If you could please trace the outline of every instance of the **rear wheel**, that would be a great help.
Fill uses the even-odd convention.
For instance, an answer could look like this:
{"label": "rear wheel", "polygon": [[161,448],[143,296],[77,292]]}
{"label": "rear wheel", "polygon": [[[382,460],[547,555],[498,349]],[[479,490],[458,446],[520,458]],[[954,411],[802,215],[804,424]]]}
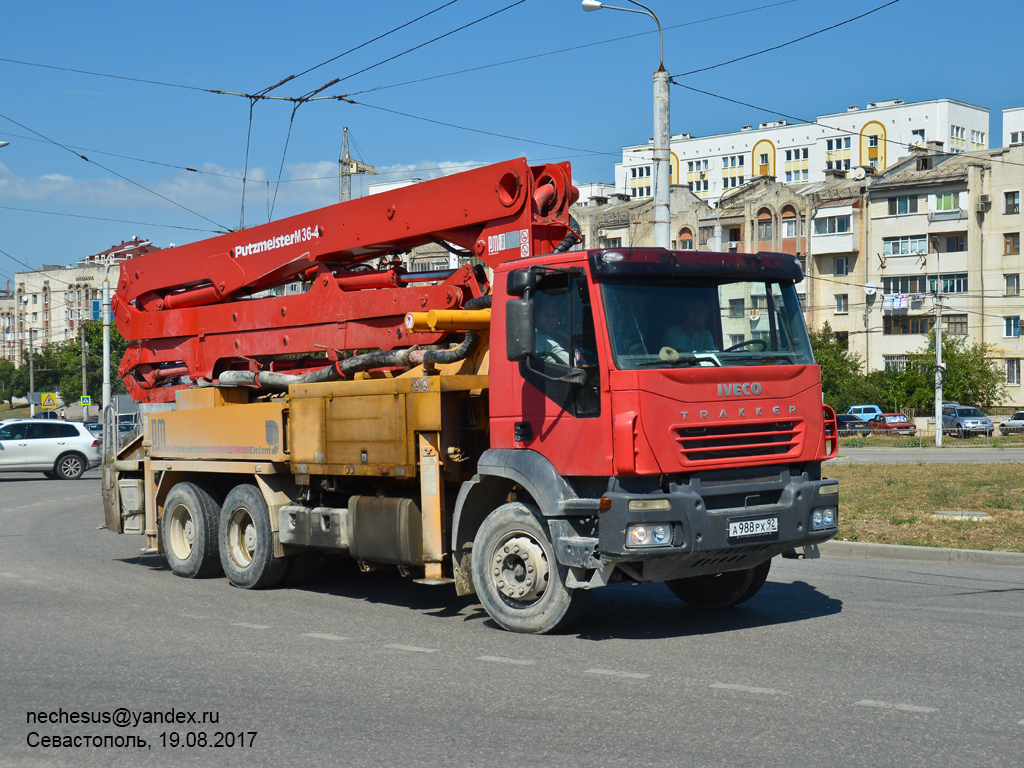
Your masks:
{"label": "rear wheel", "polygon": [[85,459],[80,455],[75,453],[63,454],[58,458],[55,464],[54,471],[61,479],[72,480],[80,478],[86,470],[87,466]]}
{"label": "rear wheel", "polygon": [[568,570],[557,562],[546,525],[537,508],[516,502],[499,506],[485,519],[474,539],[472,563],[473,582],[478,596],[486,611],[494,621],[507,630],[523,633],[542,634],[567,627],[581,616],[590,598],[590,590],[570,589],[565,586]]}
{"label": "rear wheel", "polygon": [[674,594],[692,607],[715,609],[729,608],[740,604],[752,598],[765,583],[771,564],[770,559],[752,568],[716,574],[671,580],[665,583]]}
{"label": "rear wheel", "polygon": [[218,551],[218,531],[221,509],[209,492],[199,486],[189,482],[183,482],[175,485],[167,495],[161,520],[161,531],[166,560],[173,573],[184,578],[204,578],[217,575],[222,571]]}
{"label": "rear wheel", "polygon": [[220,559],[225,574],[232,585],[249,589],[273,587],[280,583],[286,572],[287,560],[274,557],[274,541],[268,507],[262,494],[255,486],[246,484],[237,486],[229,492],[224,502],[220,518]]}

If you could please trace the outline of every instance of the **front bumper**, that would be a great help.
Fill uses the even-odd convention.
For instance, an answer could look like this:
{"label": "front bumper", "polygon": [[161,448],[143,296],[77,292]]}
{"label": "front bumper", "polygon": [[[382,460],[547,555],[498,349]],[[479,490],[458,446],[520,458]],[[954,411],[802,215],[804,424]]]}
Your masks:
{"label": "front bumper", "polygon": [[[629,564],[634,578],[648,582],[749,568],[776,555],[825,541],[838,534],[838,480],[816,480],[784,470],[760,477],[735,476],[710,479],[692,479],[686,484],[670,484],[669,491],[643,494],[613,491],[605,492],[598,518],[597,554],[603,566]],[[636,526],[671,526],[671,540],[664,545],[632,546],[629,531]],[[814,513],[829,510],[832,524],[815,528]],[[659,502],[663,509],[630,509],[630,502]],[[760,533],[765,521],[777,523],[775,530]]]}

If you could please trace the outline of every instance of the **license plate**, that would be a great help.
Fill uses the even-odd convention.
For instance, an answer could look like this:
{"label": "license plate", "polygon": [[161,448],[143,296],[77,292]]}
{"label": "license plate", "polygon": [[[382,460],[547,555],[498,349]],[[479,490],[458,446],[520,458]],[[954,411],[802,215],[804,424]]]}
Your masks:
{"label": "license plate", "polygon": [[754,520],[733,521],[729,523],[729,537],[734,538],[752,536],[760,536],[778,532],[778,519],[774,517],[770,518]]}

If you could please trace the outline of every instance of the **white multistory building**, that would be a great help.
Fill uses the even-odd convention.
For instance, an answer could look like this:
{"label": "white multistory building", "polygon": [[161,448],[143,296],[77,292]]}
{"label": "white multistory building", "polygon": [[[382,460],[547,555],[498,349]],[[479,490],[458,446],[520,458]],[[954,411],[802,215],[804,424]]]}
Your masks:
{"label": "white multistory building", "polygon": [[[828,170],[849,170],[860,166],[880,172],[908,153],[908,148],[934,141],[942,142],[947,152],[960,153],[989,148],[989,110],[947,98],[911,103],[898,99],[848,107],[844,112],[818,116],[813,123],[796,123],[783,119],[743,127],[737,132],[701,137],[677,133],[670,138],[671,184],[686,186],[696,195],[710,204],[754,178],[767,176],[785,184],[823,181]],[[649,143],[624,147],[622,162],[615,165],[615,187],[620,193],[639,198],[652,196],[653,144]],[[1024,137],[1024,113],[1021,114],[1021,130]]]}

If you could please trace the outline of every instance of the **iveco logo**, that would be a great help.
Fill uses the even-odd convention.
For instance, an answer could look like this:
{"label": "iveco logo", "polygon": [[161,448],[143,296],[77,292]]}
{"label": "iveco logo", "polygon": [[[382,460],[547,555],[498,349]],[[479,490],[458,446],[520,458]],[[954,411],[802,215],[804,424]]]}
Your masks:
{"label": "iveco logo", "polygon": [[762,388],[760,382],[747,382],[743,383],[738,383],[718,384],[718,398],[728,397],[756,396],[761,394]]}

